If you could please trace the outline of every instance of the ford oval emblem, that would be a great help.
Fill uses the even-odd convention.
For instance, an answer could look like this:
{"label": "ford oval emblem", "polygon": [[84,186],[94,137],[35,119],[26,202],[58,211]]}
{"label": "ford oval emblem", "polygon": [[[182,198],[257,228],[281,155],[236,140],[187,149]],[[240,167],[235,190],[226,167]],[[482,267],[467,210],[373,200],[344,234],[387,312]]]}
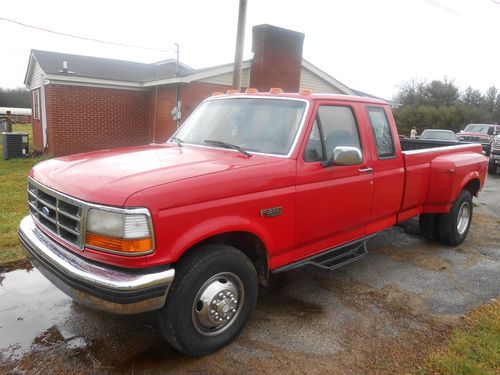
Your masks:
{"label": "ford oval emblem", "polygon": [[43,206],[45,207],[42,207],[41,211],[44,215],[48,216],[50,215],[50,211],[47,207]]}

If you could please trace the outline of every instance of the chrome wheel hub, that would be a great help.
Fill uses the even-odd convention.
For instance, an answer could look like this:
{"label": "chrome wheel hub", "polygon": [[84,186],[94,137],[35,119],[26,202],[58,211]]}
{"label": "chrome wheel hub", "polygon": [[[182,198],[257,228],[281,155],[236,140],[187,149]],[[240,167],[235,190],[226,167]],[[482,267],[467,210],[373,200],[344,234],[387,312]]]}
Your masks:
{"label": "chrome wheel hub", "polygon": [[459,209],[457,220],[457,231],[459,235],[463,235],[465,232],[468,226],[470,220],[471,212],[471,207],[469,202],[463,202]]}
{"label": "chrome wheel hub", "polygon": [[204,335],[210,336],[219,334],[229,328],[236,319],[239,314],[244,297],[244,292],[243,285],[239,277],[232,273],[227,272],[214,275],[204,283],[198,292],[193,303],[192,314],[193,325],[198,332]]}

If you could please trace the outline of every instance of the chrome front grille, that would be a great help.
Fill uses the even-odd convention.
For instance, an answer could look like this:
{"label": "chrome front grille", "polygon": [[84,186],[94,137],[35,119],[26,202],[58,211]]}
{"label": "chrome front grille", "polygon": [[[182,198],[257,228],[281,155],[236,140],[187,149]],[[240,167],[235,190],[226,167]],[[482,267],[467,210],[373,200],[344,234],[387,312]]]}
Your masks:
{"label": "chrome front grille", "polygon": [[31,180],[28,182],[28,202],[30,211],[33,217],[41,224],[53,233],[68,243],[78,248],[83,248],[82,233],[82,219],[84,207],[79,202],[45,187]]}
{"label": "chrome front grille", "polygon": [[465,141],[476,142],[482,143],[482,138],[479,136],[471,136],[465,135],[467,136],[460,136],[461,139]]}

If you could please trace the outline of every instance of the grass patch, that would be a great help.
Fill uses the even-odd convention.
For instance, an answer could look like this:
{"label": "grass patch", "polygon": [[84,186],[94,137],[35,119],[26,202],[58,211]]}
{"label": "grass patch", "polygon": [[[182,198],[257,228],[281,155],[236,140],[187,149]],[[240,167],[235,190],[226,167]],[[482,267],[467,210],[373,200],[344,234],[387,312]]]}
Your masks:
{"label": "grass patch", "polygon": [[[17,229],[20,221],[24,216],[28,214],[26,186],[27,182],[27,176],[33,165],[43,159],[41,158],[19,158],[7,160],[3,160],[3,138],[0,144],[0,242],[0,267],[10,264],[22,261],[25,257],[21,249],[17,235]],[[31,125],[13,124],[13,132],[25,132],[29,134],[29,140],[31,145],[33,139]]]}
{"label": "grass patch", "polygon": [[417,374],[475,375],[500,374],[500,301],[494,301],[476,309],[466,318],[464,327],[456,329],[452,334],[451,338],[444,348],[435,351],[431,353],[424,364],[423,368]]}

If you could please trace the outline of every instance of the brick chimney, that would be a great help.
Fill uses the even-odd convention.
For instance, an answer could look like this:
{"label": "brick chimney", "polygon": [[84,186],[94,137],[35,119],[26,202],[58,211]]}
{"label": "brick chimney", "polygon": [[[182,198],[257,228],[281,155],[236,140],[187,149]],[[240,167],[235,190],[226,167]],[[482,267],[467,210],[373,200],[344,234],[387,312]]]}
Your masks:
{"label": "brick chimney", "polygon": [[302,61],[303,42],[305,35],[301,33],[270,25],[265,24],[253,26],[252,51],[254,54],[251,65],[250,72],[250,86],[259,89],[259,91],[267,91],[272,87],[280,87],[286,92],[299,92]]}

